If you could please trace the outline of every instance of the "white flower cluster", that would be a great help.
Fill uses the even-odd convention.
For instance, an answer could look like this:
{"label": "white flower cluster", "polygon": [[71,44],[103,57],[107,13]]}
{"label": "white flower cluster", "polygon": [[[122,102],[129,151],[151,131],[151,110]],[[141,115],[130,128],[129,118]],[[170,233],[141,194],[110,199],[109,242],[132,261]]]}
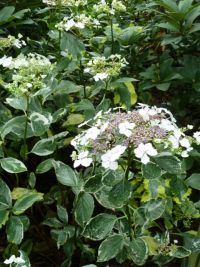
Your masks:
{"label": "white flower cluster", "polygon": [[117,12],[124,12],[126,11],[126,7],[122,2],[122,1],[117,0],[113,0],[110,5],[107,0],[101,0],[99,3],[94,5],[93,8],[96,13],[104,13],[113,15]]}
{"label": "white flower cluster", "polygon": [[5,56],[1,58],[0,59],[0,65],[1,65],[12,70],[13,68],[12,82],[3,84],[11,93],[20,95],[36,89],[40,89],[43,85],[43,80],[46,76],[51,70],[53,66],[49,60],[49,59],[42,55],[30,53],[27,56],[23,54],[21,54],[16,58],[9,57]]}
{"label": "white flower cluster", "polygon": [[20,34],[18,34],[18,38],[13,37],[15,36],[10,35],[9,34],[7,38],[0,38],[0,49],[5,48],[11,47],[13,46],[19,48],[23,47],[21,46],[26,46],[26,42],[22,39],[24,37]]}
{"label": "white flower cluster", "polygon": [[87,64],[85,70],[84,68],[84,72],[93,75],[93,79],[96,81],[108,79],[108,78],[119,75],[120,72],[122,68],[126,66],[127,62],[127,61],[118,54],[114,54],[108,57],[100,56],[92,58]]}
{"label": "white flower cluster", "polygon": [[76,7],[83,6],[87,5],[87,0],[42,0],[43,3],[48,5],[51,6],[60,6],[58,5],[66,7],[67,6],[73,7],[74,6]]}
{"label": "white flower cluster", "polygon": [[92,24],[92,20],[91,16],[86,16],[85,14],[81,14],[79,15],[73,15],[69,17],[64,17],[62,21],[54,26],[57,28],[62,31],[68,31],[75,28],[79,29],[83,29],[87,26],[91,24]]}
{"label": "white flower cluster", "polygon": [[30,68],[30,67],[39,68],[43,66],[47,66],[50,67],[51,63],[48,58],[42,55],[35,53],[29,53],[27,56],[23,54],[21,54],[16,58],[15,58],[4,56],[1,58],[0,59],[0,65],[2,65],[4,67],[11,69]]}
{"label": "white flower cluster", "polygon": [[[136,110],[127,113],[121,112],[112,113],[110,110],[104,113],[100,111],[92,120],[88,121],[80,126],[92,123],[92,127],[84,131],[73,139],[71,143],[77,150],[72,153],[72,157],[74,161],[74,167],[82,166],[87,167],[91,165],[95,161],[99,162],[106,169],[116,170],[118,167],[118,162],[121,157],[127,158],[127,151],[131,151],[132,157],[140,160],[142,164],[146,164],[155,156],[159,153],[165,151],[184,157],[188,157],[191,150],[193,149],[191,145],[194,140],[190,137],[186,136],[183,129],[178,128],[176,121],[170,111],[164,108],[150,107],[146,105],[140,104]],[[200,143],[200,132],[196,132],[194,135],[195,140]]]}

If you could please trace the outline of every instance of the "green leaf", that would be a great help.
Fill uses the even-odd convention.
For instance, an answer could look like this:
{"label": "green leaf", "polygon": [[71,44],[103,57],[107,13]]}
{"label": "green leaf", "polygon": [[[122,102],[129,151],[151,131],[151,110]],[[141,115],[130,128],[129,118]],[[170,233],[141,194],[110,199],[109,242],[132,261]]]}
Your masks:
{"label": "green leaf", "polygon": [[48,218],[43,221],[42,224],[49,226],[51,228],[55,228],[57,229],[63,227],[63,223],[55,217],[51,217],[53,218]]}
{"label": "green leaf", "polygon": [[71,125],[77,125],[83,122],[85,118],[82,114],[70,114],[67,119],[67,121],[61,126],[65,127]]}
{"label": "green leaf", "polygon": [[71,81],[65,80],[61,80],[57,87],[56,86],[56,91],[63,92],[67,93],[67,94],[79,92],[81,89],[81,87],[80,86],[76,84]]}
{"label": "green leaf", "polygon": [[200,175],[199,173],[195,173],[193,174],[189,177],[189,178],[185,180],[186,184],[195,189],[200,190]]}
{"label": "green leaf", "polygon": [[191,251],[186,249],[187,248],[185,248],[181,246],[177,246],[175,250],[176,251],[172,251],[172,256],[176,258],[183,258],[188,257],[191,253]]}
{"label": "green leaf", "polygon": [[9,218],[9,211],[7,210],[0,210],[0,230],[4,224],[5,226],[6,221],[7,222]]}
{"label": "green leaf", "polygon": [[156,87],[157,89],[163,91],[167,91],[169,89],[170,85],[170,83],[160,83],[162,84],[157,84]]}
{"label": "green leaf", "polygon": [[160,246],[160,245],[153,237],[149,236],[142,236],[141,239],[144,240],[148,247],[149,253],[149,255],[156,255],[158,254],[158,250]]}
{"label": "green leaf", "polygon": [[131,26],[129,27],[128,27],[122,30],[122,31],[119,36],[120,42],[123,45],[132,45],[133,43],[138,41],[140,37],[141,35],[142,37],[143,31],[142,27],[135,26]]}
{"label": "green leaf", "polygon": [[116,207],[121,207],[126,204],[128,200],[130,195],[131,191],[130,183],[126,181],[122,180],[114,186],[111,190],[108,195],[108,200]]}
{"label": "green leaf", "polygon": [[[19,116],[15,117],[5,123],[1,130],[1,136],[3,140],[9,133],[12,133],[19,138],[22,139],[24,138],[24,131],[27,119],[27,117],[25,116]],[[27,131],[27,138],[32,136],[34,135],[31,128],[29,123],[28,122]]]}
{"label": "green leaf", "polygon": [[83,192],[85,193],[80,193],[80,194],[77,201],[75,211],[75,219],[78,224],[82,225],[90,219],[93,213],[94,207],[94,200],[92,196],[88,193]]}
{"label": "green leaf", "polygon": [[102,242],[98,250],[98,257],[97,261],[99,262],[103,262],[108,261],[111,259],[115,258],[118,253],[122,250],[124,243],[124,238],[123,236],[119,234],[116,234],[109,237]]}
{"label": "green leaf", "polygon": [[179,31],[179,26],[175,24],[171,23],[167,23],[169,22],[165,23],[159,23],[155,25],[157,26],[165,29],[176,32]]}
{"label": "green leaf", "polygon": [[154,158],[156,162],[159,166],[162,169],[166,171],[171,174],[180,174],[182,171],[181,166],[181,162],[177,157],[169,155],[164,153],[160,153],[158,156],[154,157]]}
{"label": "green leaf", "polygon": [[0,163],[2,168],[9,173],[19,173],[27,171],[27,169],[23,162],[21,162],[21,161],[14,158],[9,157],[9,158],[0,159]]}
{"label": "green leaf", "polygon": [[19,217],[15,216],[11,216],[6,226],[6,230],[8,242],[16,244],[20,244],[24,236],[24,228],[23,223]]}
{"label": "green leaf", "polygon": [[90,220],[86,225],[84,230],[83,235],[84,236],[90,239],[95,240],[100,240],[104,239],[107,235],[109,235],[112,230],[117,219],[117,217],[113,215],[104,213],[101,213],[91,219]]}
{"label": "green leaf", "polygon": [[131,105],[134,105],[137,101],[137,96],[134,85],[133,86],[132,82],[127,82],[123,83],[125,84],[130,94]]}
{"label": "green leaf", "polygon": [[91,264],[82,266],[83,267],[97,267],[97,266],[93,264]]}
{"label": "green leaf", "polygon": [[160,168],[157,164],[153,163],[149,163],[145,165],[144,163],[142,166],[142,173],[143,177],[145,177],[147,179],[153,179],[160,178],[162,174],[162,172]]}
{"label": "green leaf", "polygon": [[0,180],[0,210],[3,210],[8,209],[12,207],[12,202],[11,193],[9,188],[5,182],[1,179]]}
{"label": "green leaf", "polygon": [[43,195],[42,193],[34,192],[29,192],[24,195],[23,195],[19,198],[17,200],[14,205],[12,210],[15,215],[18,215],[22,213],[33,205],[35,202],[40,201],[43,199]]}
{"label": "green leaf", "polygon": [[10,98],[6,98],[6,104],[7,104],[16,109],[17,109],[21,110],[25,112],[27,108],[27,102],[26,97],[8,97]]}
{"label": "green leaf", "polygon": [[53,158],[49,159],[46,159],[48,160],[43,161],[37,166],[36,171],[37,174],[41,174],[47,172],[55,166],[53,164],[54,160]]}
{"label": "green leaf", "polygon": [[172,13],[175,13],[179,12],[178,6],[177,5],[175,1],[173,0],[158,0],[157,2],[162,6],[166,8],[166,9]]}
{"label": "green leaf", "polygon": [[31,153],[35,154],[39,156],[46,156],[51,154],[55,151],[56,147],[56,144],[53,138],[45,138],[37,142],[34,146],[31,151]]}
{"label": "green leaf", "polygon": [[67,224],[68,222],[68,216],[67,209],[64,207],[60,205],[57,205],[57,213],[58,217],[63,223]]}
{"label": "green leaf", "polygon": [[84,186],[85,191],[86,191],[90,193],[94,193],[96,192],[103,186],[101,181],[102,177],[102,175],[101,174],[97,174],[91,177],[91,178],[87,180]]}
{"label": "green leaf", "polygon": [[188,9],[192,6],[193,0],[181,0],[178,5],[179,10],[184,13],[188,11],[190,10]]}
{"label": "green leaf", "polygon": [[14,187],[16,188],[13,188],[11,195],[12,195],[12,199],[15,200],[19,199],[20,198],[24,195],[28,193],[36,192],[36,190],[31,190],[27,188],[18,187]]}
{"label": "green leaf", "polygon": [[53,239],[57,241],[57,247],[60,248],[60,246],[64,245],[67,241],[68,240],[73,237],[75,233],[75,229],[74,226],[68,225],[70,226],[66,226],[62,229],[56,229],[51,230],[51,234]]}
{"label": "green leaf", "polygon": [[75,57],[78,57],[76,56],[80,55],[81,51],[85,50],[85,47],[83,43],[75,36],[69,33],[64,32],[62,37],[61,40],[60,47],[62,51],[65,51],[71,54]]}
{"label": "green leaf", "polygon": [[140,238],[137,238],[131,241],[128,250],[129,248],[129,255],[135,264],[139,265],[140,266],[144,265],[146,260],[148,256],[148,248],[145,242]]}
{"label": "green leaf", "polygon": [[126,82],[125,81],[124,86],[121,86],[118,88],[117,89],[114,96],[114,103],[117,104],[121,104],[123,106],[125,105],[128,109],[137,102],[137,95],[135,91],[135,88],[131,82]]}
{"label": "green leaf", "polygon": [[200,239],[198,235],[191,234],[186,232],[187,233],[183,233],[179,235],[183,236],[184,240],[184,247],[188,250],[189,250],[193,253],[199,253],[200,251]]}
{"label": "green leaf", "polygon": [[46,132],[49,128],[50,124],[52,123],[53,119],[50,113],[46,112],[47,113],[43,114],[37,112],[33,112],[32,114],[31,112],[30,118],[31,124],[31,128],[35,136],[40,136]]}
{"label": "green leaf", "polygon": [[188,27],[192,26],[193,22],[195,21],[198,16],[200,16],[200,6],[198,6],[194,5],[193,8],[190,9],[185,18],[185,19],[187,22],[187,26],[190,26]]}
{"label": "green leaf", "polygon": [[59,182],[64,185],[68,186],[75,187],[78,185],[78,178],[75,173],[72,169],[72,168],[65,164],[59,161],[57,161],[54,167],[55,169],[56,176]]}
{"label": "green leaf", "polygon": [[13,6],[8,6],[4,7],[4,8],[0,10],[0,23],[3,22],[5,22],[11,17],[15,10],[15,7]]}
{"label": "green leaf", "polygon": [[102,206],[106,208],[111,209],[111,210],[117,208],[114,206],[116,205],[111,202],[110,202],[108,198],[109,198],[109,192],[110,192],[112,188],[107,186],[104,186],[100,188],[100,190],[95,193],[95,197],[96,199],[100,204]]}
{"label": "green leaf", "polygon": [[161,217],[165,210],[165,201],[162,199],[157,199],[155,200],[154,199],[150,200],[147,204],[146,202],[145,209],[145,213],[147,218],[151,221],[153,221]]}

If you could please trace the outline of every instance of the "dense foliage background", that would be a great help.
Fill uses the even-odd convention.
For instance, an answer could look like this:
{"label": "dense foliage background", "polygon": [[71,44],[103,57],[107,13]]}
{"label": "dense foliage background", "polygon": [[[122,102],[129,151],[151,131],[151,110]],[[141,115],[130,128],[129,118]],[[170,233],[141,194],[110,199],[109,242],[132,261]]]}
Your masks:
{"label": "dense foliage background", "polygon": [[[120,186],[122,173],[118,172],[103,173],[82,167],[74,170],[71,156],[73,148],[70,142],[81,130],[78,125],[92,118],[101,110],[106,111],[110,108],[120,107],[124,110],[132,111],[138,102],[169,109],[177,120],[177,124],[182,127],[193,124],[194,128],[187,131],[188,136],[200,128],[200,4],[198,0],[168,0],[80,1],[2,0],[0,4],[0,96],[1,100],[0,105],[0,178],[0,256],[1,266],[5,266],[3,262],[13,254],[23,256],[24,262],[12,266],[96,266],[167,266],[198,267],[200,246],[199,236],[199,209],[200,149],[197,144],[189,158],[181,160],[176,157],[162,159],[167,165],[159,163],[146,171],[138,164],[132,166],[128,188]],[[135,238],[129,246],[132,252],[125,249],[123,236],[129,236],[130,220],[134,231]],[[103,255],[97,251],[103,239],[105,252]],[[132,209],[127,219],[127,201]],[[154,182],[149,186],[144,181],[149,179]],[[9,57],[16,58],[15,62],[11,64]],[[171,180],[170,185],[162,181]],[[179,247],[175,244],[173,240],[178,241]],[[145,215],[141,208],[148,211]]]}

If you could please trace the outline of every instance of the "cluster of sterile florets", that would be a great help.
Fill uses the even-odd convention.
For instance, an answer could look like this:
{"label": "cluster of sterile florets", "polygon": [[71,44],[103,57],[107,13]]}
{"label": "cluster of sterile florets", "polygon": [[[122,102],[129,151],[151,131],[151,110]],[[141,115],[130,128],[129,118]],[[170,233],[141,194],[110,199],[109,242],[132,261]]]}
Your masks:
{"label": "cluster of sterile florets", "polygon": [[[71,144],[75,147],[76,151],[73,152],[72,157],[74,160],[74,167],[82,166],[87,167],[91,165],[95,161],[100,163],[105,168],[115,170],[118,168],[118,162],[121,157],[127,158],[127,156],[131,154],[132,158],[139,160],[144,164],[147,164],[151,159],[151,157],[155,156],[159,153],[164,151],[173,153],[182,157],[188,157],[191,150],[193,149],[191,145],[193,141],[193,137],[186,136],[183,129],[178,128],[176,121],[170,111],[164,108],[150,107],[149,106],[140,104],[137,109],[131,112],[123,112],[119,111],[115,112],[110,111],[106,112],[99,112],[94,119],[85,123],[84,125],[93,123],[90,128],[84,131],[72,140]],[[200,142],[200,133],[193,136]]]}
{"label": "cluster of sterile florets", "polygon": [[52,69],[52,65],[48,58],[45,57],[45,56],[34,53],[29,53],[27,56],[23,54],[21,54],[16,58],[9,57],[5,56],[4,57],[0,59],[0,65],[9,69],[13,69],[12,82],[3,84],[5,88],[6,88],[12,93],[17,95],[21,95],[29,93],[31,91],[42,88],[44,84],[43,81],[44,79],[47,75]]}
{"label": "cluster of sterile florets", "polygon": [[99,13],[104,13],[113,15],[118,12],[124,12],[126,11],[126,7],[122,2],[122,1],[117,0],[113,0],[110,5],[107,0],[101,0],[101,1],[93,6],[93,8],[95,12],[101,14]]}
{"label": "cluster of sterile florets", "polygon": [[87,64],[85,70],[84,68],[84,72],[93,75],[93,79],[96,81],[109,79],[110,78],[119,75],[122,68],[126,66],[127,62],[121,55],[117,54],[114,54],[108,57],[100,56],[99,56],[92,58]]}
{"label": "cluster of sterile florets", "polygon": [[87,5],[87,0],[42,0],[43,3],[48,5],[51,6],[61,6],[65,7],[69,6],[70,7],[74,7],[74,6],[76,7],[83,6]]}
{"label": "cluster of sterile florets", "polygon": [[20,34],[18,34],[18,38],[15,37],[11,35],[7,35],[9,36],[5,38],[6,37],[0,37],[0,49],[8,48],[12,47],[21,48],[22,46],[26,46],[26,42],[22,39],[24,37]]}
{"label": "cluster of sterile florets", "polygon": [[87,26],[95,25],[96,26],[100,24],[97,19],[93,19],[90,15],[86,15],[84,13],[77,15],[71,14],[71,16],[69,17],[64,17],[62,21],[55,25],[56,28],[61,31],[69,31],[74,29],[78,29],[79,30],[83,29]]}

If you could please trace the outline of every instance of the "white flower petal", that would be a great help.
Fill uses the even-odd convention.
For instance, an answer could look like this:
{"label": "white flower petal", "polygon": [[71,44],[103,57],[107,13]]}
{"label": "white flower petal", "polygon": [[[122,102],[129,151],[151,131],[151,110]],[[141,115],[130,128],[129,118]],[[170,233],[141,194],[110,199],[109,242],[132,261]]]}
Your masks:
{"label": "white flower petal", "polygon": [[134,148],[134,152],[137,158],[142,158],[145,153],[145,145],[142,143],[140,144],[139,145],[135,150]]}
{"label": "white flower petal", "polygon": [[188,157],[189,155],[187,150],[183,150],[185,151],[182,151],[181,156],[184,158]]}
{"label": "white flower petal", "polygon": [[151,156],[156,156],[157,154],[157,150],[153,147],[151,143],[147,143],[145,146],[146,150],[146,153]]}
{"label": "white flower petal", "polygon": [[180,143],[182,147],[189,148],[190,147],[190,143],[188,139],[186,138],[184,138],[180,140]]}
{"label": "white flower petal", "polygon": [[93,158],[85,158],[81,160],[81,165],[85,167],[89,167],[91,164],[93,160],[91,159]]}
{"label": "white flower petal", "polygon": [[142,158],[141,157],[141,161],[143,164],[147,164],[150,160],[150,159],[147,154],[144,154]]}
{"label": "white flower petal", "polygon": [[77,159],[79,160],[75,160],[74,163],[74,168],[78,168],[76,167],[80,166],[81,162],[81,160]]}

